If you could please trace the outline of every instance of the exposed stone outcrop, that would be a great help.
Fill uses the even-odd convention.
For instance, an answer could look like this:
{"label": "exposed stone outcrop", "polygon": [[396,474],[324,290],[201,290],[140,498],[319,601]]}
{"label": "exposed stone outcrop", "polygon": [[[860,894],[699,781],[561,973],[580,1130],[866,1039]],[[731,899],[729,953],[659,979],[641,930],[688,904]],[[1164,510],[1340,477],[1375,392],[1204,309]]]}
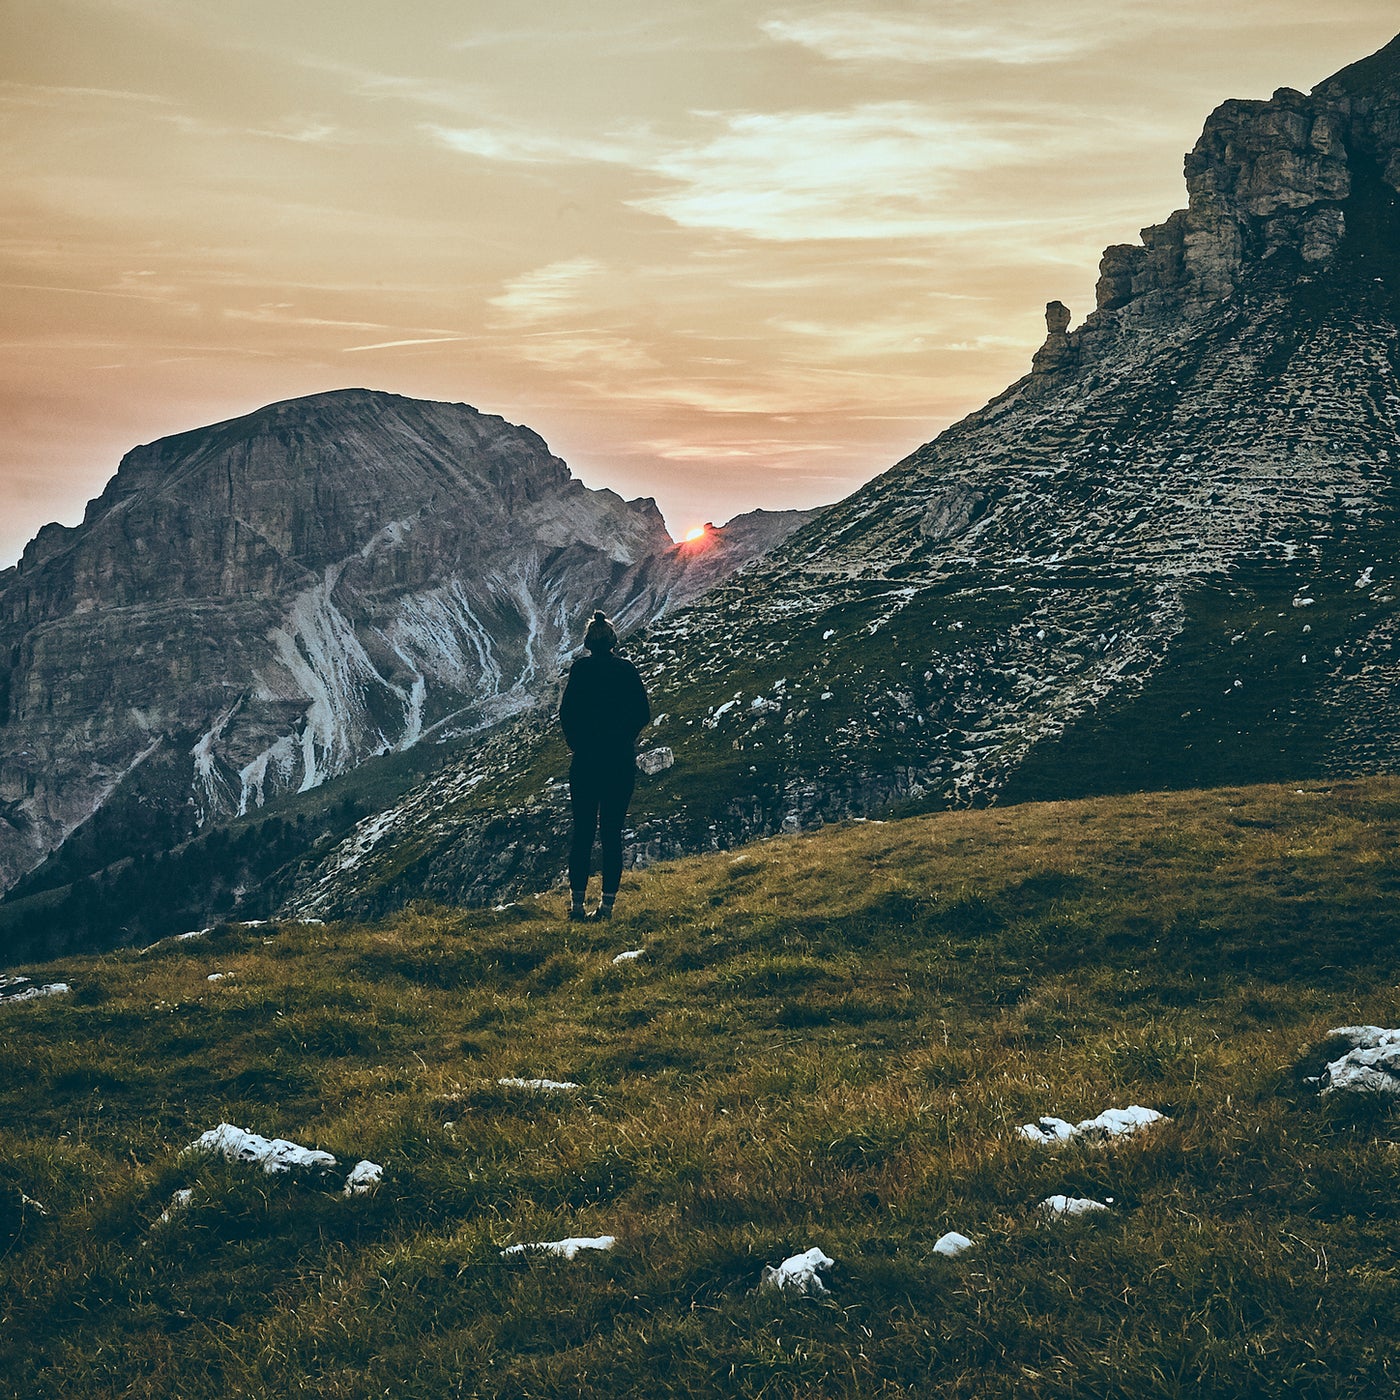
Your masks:
{"label": "exposed stone outcrop", "polygon": [[1392,196],[1400,187],[1400,96],[1393,81],[1400,45],[1399,38],[1378,53],[1346,69],[1307,94],[1282,87],[1267,101],[1228,100],[1215,110],[1184,165],[1190,204],[1158,225],[1142,230],[1142,244],[1109,246],[1101,262],[1096,304],[1101,312],[1116,312],[1133,305],[1143,313],[1171,314],[1231,296],[1247,267],[1283,254],[1295,255],[1305,269],[1327,265],[1337,255],[1347,231],[1349,205],[1362,185],[1380,181]]}
{"label": "exposed stone outcrop", "polygon": [[633,628],[763,553],[807,517],[801,513],[759,513],[714,533],[713,550],[687,552],[674,546],[654,502],[585,488],[534,432],[464,406],[350,389],[276,404],[245,417],[135,448],[77,527],[45,526],[0,581],[0,891],[84,826],[107,859],[169,846],[208,821],[253,809],[280,793],[308,789],[377,755],[490,724],[535,702],[578,642],[579,618],[600,606]]}

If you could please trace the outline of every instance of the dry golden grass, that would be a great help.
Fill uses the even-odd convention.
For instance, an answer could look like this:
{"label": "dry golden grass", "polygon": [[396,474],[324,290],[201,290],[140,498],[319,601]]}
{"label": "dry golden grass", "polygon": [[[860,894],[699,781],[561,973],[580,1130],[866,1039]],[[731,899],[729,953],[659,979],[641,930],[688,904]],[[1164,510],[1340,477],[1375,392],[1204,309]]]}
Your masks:
{"label": "dry golden grass", "polygon": [[[557,894],[500,913],[415,908],[380,925],[225,929],[202,939],[27,971],[73,983],[73,997],[0,1008],[0,1238],[4,1252],[0,1375],[17,1396],[1011,1396],[1392,1396],[1400,1387],[1394,1340],[1400,1320],[1400,1158],[1387,1105],[1321,1102],[1305,1084],[1337,1023],[1399,1021],[1400,782],[1369,782],[1120,798],[861,824],[629,875],[613,925],[569,925]],[[348,1201],[328,1186],[180,1156],[180,1148],[220,1120],[385,1166],[377,1194]],[[1044,1112],[1075,1120],[1132,1102],[1162,1109],[1171,1119],[1120,1145],[1036,1149],[1013,1131]],[[817,1244],[838,1261],[824,1300],[754,1293],[760,1267]],[[510,1242],[608,1233],[612,1252],[504,1261]],[[1096,1220],[1048,1224],[1035,1203],[1056,1191],[1114,1201]],[[580,1090],[550,1095],[499,1086],[500,1077],[574,1079]],[[950,1261],[931,1247],[950,1228],[976,1237],[977,1250]],[[196,1195],[167,1225],[153,1224],[181,1185]]]}

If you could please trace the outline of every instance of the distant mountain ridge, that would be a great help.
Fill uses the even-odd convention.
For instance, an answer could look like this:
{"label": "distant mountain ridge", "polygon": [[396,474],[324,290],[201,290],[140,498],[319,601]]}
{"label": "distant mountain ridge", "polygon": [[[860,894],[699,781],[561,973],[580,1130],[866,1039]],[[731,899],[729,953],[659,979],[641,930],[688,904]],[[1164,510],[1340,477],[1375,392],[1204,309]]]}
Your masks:
{"label": "distant mountain ridge", "polygon": [[408,749],[426,737],[481,729],[533,703],[577,644],[582,617],[602,606],[625,628],[636,626],[754,557],[807,517],[802,513],[760,513],[700,551],[675,547],[654,502],[584,487],[536,433],[461,404],[426,402],[365,390],[344,390],[278,403],[242,417],[133,449],[77,527],[45,526],[0,581],[0,889],[7,887],[88,823],[112,828],[95,846],[116,857],[177,844],[207,822],[255,809],[275,795],[310,789],[375,755]]}
{"label": "distant mountain ridge", "polygon": [[[1060,302],[1047,307],[1047,337],[1027,377],[789,538],[761,562],[645,630],[632,647],[656,692],[653,742],[673,748],[676,764],[639,789],[630,853],[639,862],[854,816],[1034,798],[1394,770],[1400,759],[1400,38],[1305,94],[1282,88],[1268,102],[1227,101],[1212,114],[1185,165],[1190,205],[1102,258],[1096,309],[1078,329]],[[520,719],[495,752],[469,757],[409,794],[302,875],[287,908],[302,913],[374,912],[424,894],[446,899],[490,900],[557,880],[566,818],[558,741],[541,717]]]}

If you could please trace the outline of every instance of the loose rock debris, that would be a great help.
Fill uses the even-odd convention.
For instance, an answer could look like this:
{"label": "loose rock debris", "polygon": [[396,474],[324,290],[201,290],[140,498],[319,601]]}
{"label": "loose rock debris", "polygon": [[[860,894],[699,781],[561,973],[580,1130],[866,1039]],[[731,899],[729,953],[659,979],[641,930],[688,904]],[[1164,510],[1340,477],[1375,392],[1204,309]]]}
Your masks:
{"label": "loose rock debris", "polygon": [[644,955],[645,949],[636,949],[622,952],[612,958],[612,964],[618,965],[641,958]]}
{"label": "loose rock debris", "polygon": [[836,1262],[817,1247],[813,1247],[802,1253],[791,1256],[777,1266],[764,1266],[757,1286],[761,1289],[772,1289],[795,1292],[807,1295],[823,1295],[829,1291],[820,1276],[820,1271],[831,1267]]}
{"label": "loose rock debris", "polygon": [[520,1243],[503,1248],[500,1252],[501,1257],[521,1256],[530,1253],[553,1254],[572,1261],[580,1251],[588,1250],[608,1251],[616,1244],[616,1237],[609,1235],[594,1237],[570,1237],[556,1241]]}
{"label": "loose rock debris", "polygon": [[1159,1111],[1131,1104],[1127,1109],[1107,1109],[1094,1118],[1074,1124],[1053,1116],[1043,1116],[1035,1123],[1020,1126],[1017,1131],[1019,1136],[1038,1145],[1044,1145],[1070,1141],[1078,1137],[1102,1140],[1129,1135],[1165,1118]]}
{"label": "loose rock debris", "polygon": [[541,1078],[529,1079],[523,1078],[507,1077],[497,1079],[498,1085],[502,1087],[549,1092],[566,1091],[580,1089],[581,1085],[572,1081],[557,1081]]}

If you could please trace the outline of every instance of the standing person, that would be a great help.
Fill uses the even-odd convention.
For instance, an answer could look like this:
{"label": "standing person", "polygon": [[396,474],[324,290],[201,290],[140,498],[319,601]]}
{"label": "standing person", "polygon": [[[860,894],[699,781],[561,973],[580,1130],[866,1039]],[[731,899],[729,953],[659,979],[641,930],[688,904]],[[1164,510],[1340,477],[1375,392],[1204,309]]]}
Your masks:
{"label": "standing person", "polygon": [[622,872],[622,828],[635,784],[635,744],[638,733],[650,721],[650,706],[644,685],[633,663],[616,654],[617,633],[602,611],[594,612],[583,639],[589,653],[573,663],[558,714],[572,756],[569,778],[574,829],[568,866],[571,897],[570,920],[586,919],[585,898],[591,867],[594,838],[601,828],[602,868],[602,898],[593,920],[611,919]]}

